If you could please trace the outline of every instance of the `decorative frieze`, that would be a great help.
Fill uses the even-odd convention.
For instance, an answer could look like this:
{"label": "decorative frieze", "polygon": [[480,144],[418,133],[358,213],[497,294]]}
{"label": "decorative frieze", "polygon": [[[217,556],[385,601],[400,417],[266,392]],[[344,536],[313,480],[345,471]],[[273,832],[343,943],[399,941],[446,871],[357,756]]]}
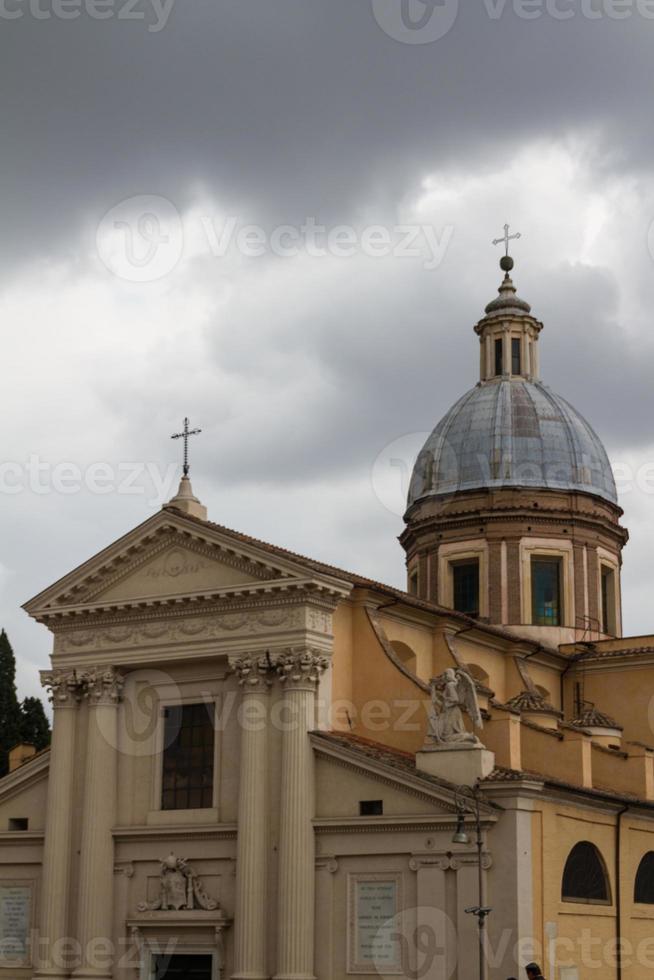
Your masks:
{"label": "decorative frieze", "polygon": [[138,618],[132,622],[119,625],[63,630],[56,634],[56,653],[75,653],[115,647],[146,647],[164,643],[184,643],[190,640],[203,640],[222,639],[239,634],[250,636],[258,636],[303,629],[325,636],[332,636],[332,617],[330,612],[301,606],[296,602],[294,606],[283,605],[272,608],[244,609],[210,615],[198,615],[188,611],[176,614],[166,621]]}

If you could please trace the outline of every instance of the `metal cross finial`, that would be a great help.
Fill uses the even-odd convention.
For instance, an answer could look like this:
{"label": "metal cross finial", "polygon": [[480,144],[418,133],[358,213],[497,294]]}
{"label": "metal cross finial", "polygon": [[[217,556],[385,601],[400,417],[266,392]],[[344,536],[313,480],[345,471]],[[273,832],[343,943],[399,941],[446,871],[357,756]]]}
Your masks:
{"label": "metal cross finial", "polygon": [[503,243],[505,244],[506,254],[508,257],[509,253],[509,241],[521,238],[521,233],[516,233],[512,235],[509,234],[509,224],[505,224],[504,229],[504,236],[493,240],[493,245],[497,245]]}
{"label": "metal cross finial", "polygon": [[184,418],[184,428],[182,432],[174,434],[170,438],[175,439],[184,438],[184,444],[183,471],[184,476],[188,475],[190,468],[188,458],[188,440],[191,435],[199,434],[202,430],[199,428],[189,429],[189,418]]}

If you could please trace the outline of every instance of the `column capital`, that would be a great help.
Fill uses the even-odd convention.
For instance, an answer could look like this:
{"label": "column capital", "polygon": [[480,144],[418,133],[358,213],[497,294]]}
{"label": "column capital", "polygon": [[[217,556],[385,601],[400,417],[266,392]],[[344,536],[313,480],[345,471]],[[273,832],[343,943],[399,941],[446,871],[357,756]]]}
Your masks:
{"label": "column capital", "polygon": [[93,667],[80,675],[84,688],[84,695],[91,705],[118,705],[121,700],[125,678],[111,665]]}
{"label": "column capital", "polygon": [[48,690],[48,697],[54,709],[65,707],[77,707],[82,697],[83,692],[81,679],[75,670],[56,669],[40,671],[40,679],[42,686]]}
{"label": "column capital", "polygon": [[265,692],[272,686],[274,666],[268,653],[263,654],[250,654],[231,659],[229,665],[232,672],[236,674],[239,685],[244,688],[244,693]]}
{"label": "column capital", "polygon": [[318,650],[308,648],[299,650],[291,649],[284,651],[276,657],[275,666],[280,681],[287,689],[308,689],[315,690],[323,673],[330,664],[330,657]]}

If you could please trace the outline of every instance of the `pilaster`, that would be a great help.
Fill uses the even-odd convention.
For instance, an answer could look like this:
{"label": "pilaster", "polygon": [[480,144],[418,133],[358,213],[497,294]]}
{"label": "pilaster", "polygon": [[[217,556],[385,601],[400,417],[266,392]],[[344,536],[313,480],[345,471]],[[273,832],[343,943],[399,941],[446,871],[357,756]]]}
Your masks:
{"label": "pilaster", "polygon": [[54,712],[49,769],[46,824],[43,860],[39,923],[39,961],[33,976],[39,980],[68,976],[68,969],[56,952],[56,948],[69,934],[69,894],[72,842],[71,835],[76,727],[78,714],[77,710],[81,696],[81,685],[74,671],[53,670],[41,672],[41,682],[48,690]]}
{"label": "pilaster", "polygon": [[78,980],[96,980],[113,977],[111,955],[107,955],[113,936],[113,907],[114,855],[112,832],[116,816],[118,745],[118,707],[122,697],[123,677],[109,665],[84,671],[81,677],[89,707],[81,841],[77,936],[82,950],[82,961],[72,974]]}
{"label": "pilaster", "polygon": [[267,892],[267,782],[268,778],[267,745],[268,693],[273,680],[273,668],[268,656],[244,656],[230,663],[242,689],[242,714],[239,790],[235,912],[234,967],[233,980],[264,980],[268,977],[266,940],[268,911]]}
{"label": "pilaster", "polygon": [[315,848],[313,827],[314,807],[314,781],[313,754],[308,735],[314,725],[315,695],[320,677],[329,664],[329,658],[320,652],[308,649],[299,651],[288,651],[277,657],[276,668],[287,705],[289,722],[282,733],[282,753],[278,895],[277,967],[276,980],[314,980]]}

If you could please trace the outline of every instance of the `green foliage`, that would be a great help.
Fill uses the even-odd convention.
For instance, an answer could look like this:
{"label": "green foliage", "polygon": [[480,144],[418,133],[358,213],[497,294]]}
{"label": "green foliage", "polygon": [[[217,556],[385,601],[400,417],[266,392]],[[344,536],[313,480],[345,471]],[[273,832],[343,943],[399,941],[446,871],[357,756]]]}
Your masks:
{"label": "green foliage", "polygon": [[22,716],[21,725],[21,742],[35,746],[38,751],[45,748],[50,744],[51,734],[50,725],[45,713],[42,701],[36,697],[26,697],[23,701],[21,707]]}
{"label": "green foliage", "polygon": [[0,633],[0,777],[8,773],[8,751],[21,740],[21,727],[22,715],[17,696],[15,679],[16,669],[14,653],[4,628]]}
{"label": "green foliage", "polygon": [[27,697],[19,704],[16,688],[16,666],[14,653],[5,629],[0,631],[0,778],[8,773],[8,758],[10,749],[22,742],[34,745],[39,750],[46,747],[50,741],[50,728],[41,700],[35,697]]}

